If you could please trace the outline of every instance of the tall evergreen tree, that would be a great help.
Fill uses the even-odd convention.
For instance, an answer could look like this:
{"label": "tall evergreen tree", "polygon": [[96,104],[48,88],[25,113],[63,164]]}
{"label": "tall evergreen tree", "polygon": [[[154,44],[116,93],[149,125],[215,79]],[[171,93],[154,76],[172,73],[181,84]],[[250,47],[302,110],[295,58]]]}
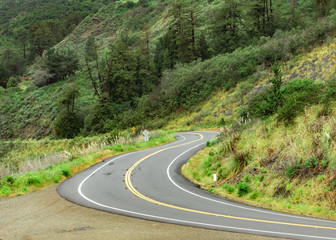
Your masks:
{"label": "tall evergreen tree", "polygon": [[317,15],[317,16],[322,17],[326,16],[329,10],[329,7],[331,3],[331,0],[313,0],[315,4],[315,8]]}
{"label": "tall evergreen tree", "polygon": [[105,68],[105,78],[103,84],[104,91],[105,91],[113,102],[117,102],[130,101],[136,96],[136,84],[134,76],[135,74],[135,62],[133,56],[124,43],[120,41],[110,47],[110,51],[105,58],[106,63]]}
{"label": "tall evergreen tree", "polygon": [[225,0],[221,7],[214,10],[214,16],[212,22],[211,32],[212,42],[212,46],[215,54],[222,53],[231,52],[240,45],[241,39],[242,37],[240,33],[240,28],[242,17],[242,12],[240,4],[237,0]]}
{"label": "tall evergreen tree", "polygon": [[264,35],[271,36],[274,32],[274,18],[273,1],[271,0],[251,0],[253,1],[248,1],[248,6],[249,12],[248,10],[249,23],[251,24],[250,31],[250,35],[259,37]]}
{"label": "tall evergreen tree", "polygon": [[77,97],[79,93],[76,87],[74,86],[70,86],[58,101],[58,104],[61,110],[56,119],[54,125],[54,129],[56,136],[60,137],[61,138],[73,138],[79,134],[81,126],[81,123],[76,113],[75,108],[75,100]]}
{"label": "tall evergreen tree", "polygon": [[[88,39],[85,46],[85,54],[84,52],[85,65],[94,90],[95,95],[100,96],[100,93],[99,82],[101,82],[101,77],[99,66],[99,62],[97,50],[97,47],[95,43],[94,37],[90,36]],[[95,62],[94,66],[96,73],[97,71],[97,75],[95,78],[94,74],[94,70],[90,65],[90,64],[93,60]]]}
{"label": "tall evergreen tree", "polygon": [[179,62],[184,63],[188,63],[195,59],[195,54],[196,56],[195,49],[195,28],[196,22],[195,18],[194,9],[193,11],[189,2],[185,0],[176,0],[172,5],[170,12],[170,14],[173,18],[173,23],[171,28],[175,36],[175,40],[177,47],[177,51]]}
{"label": "tall evergreen tree", "polygon": [[49,71],[49,72],[52,76],[49,80],[49,84],[65,79],[66,77],[71,75],[75,73],[79,66],[78,59],[74,52],[70,50],[64,51],[57,51],[54,49],[50,49],[46,54],[45,62],[45,66]]}
{"label": "tall evergreen tree", "polygon": [[14,30],[14,35],[16,39],[22,47],[23,57],[25,60],[26,58],[26,54],[28,39],[28,30],[22,26],[15,29]]}

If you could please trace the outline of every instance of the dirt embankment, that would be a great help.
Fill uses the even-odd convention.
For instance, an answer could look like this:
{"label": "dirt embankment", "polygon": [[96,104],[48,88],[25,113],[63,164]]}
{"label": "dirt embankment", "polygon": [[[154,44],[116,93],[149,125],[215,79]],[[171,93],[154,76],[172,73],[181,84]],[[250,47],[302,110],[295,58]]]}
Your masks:
{"label": "dirt embankment", "polygon": [[0,240],[35,240],[42,239],[54,240],[64,239],[68,240],[83,239],[163,239],[170,239],[174,240],[181,239],[225,239],[236,240],[244,239],[248,240],[265,239],[269,240],[270,238],[203,229],[154,222],[112,214],[82,207],[67,201],[60,197],[56,192],[57,184],[44,190],[30,194],[14,198],[0,199]]}

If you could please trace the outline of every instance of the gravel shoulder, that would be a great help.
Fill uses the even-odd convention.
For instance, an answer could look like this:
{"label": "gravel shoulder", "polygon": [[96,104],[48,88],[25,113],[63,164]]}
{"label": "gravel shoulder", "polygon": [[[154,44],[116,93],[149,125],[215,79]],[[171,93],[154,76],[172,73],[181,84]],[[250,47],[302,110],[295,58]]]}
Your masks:
{"label": "gravel shoulder", "polygon": [[279,239],[258,236],[219,231],[196,228],[156,222],[133,218],[99,211],[82,207],[67,201],[57,194],[56,189],[58,185],[55,185],[46,189],[30,194],[18,197],[0,199],[0,240],[34,240],[43,239],[54,240],[65,239],[69,240],[84,239],[167,239],[227,239],[234,240]]}

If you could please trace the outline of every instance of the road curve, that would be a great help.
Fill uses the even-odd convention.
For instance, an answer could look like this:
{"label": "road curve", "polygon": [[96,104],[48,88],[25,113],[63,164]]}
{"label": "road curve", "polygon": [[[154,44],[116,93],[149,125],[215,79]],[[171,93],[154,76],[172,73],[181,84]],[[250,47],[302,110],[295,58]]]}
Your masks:
{"label": "road curve", "polygon": [[336,222],[281,213],[252,207],[226,200],[201,189],[197,188],[180,174],[180,168],[188,159],[205,146],[207,141],[219,135],[215,132],[193,132],[191,133],[178,133],[176,142],[150,149],[121,155],[107,159],[63,182],[57,189],[58,193],[66,199],[80,205],[104,211],[151,220],[212,229],[285,238],[300,239],[336,239]]}

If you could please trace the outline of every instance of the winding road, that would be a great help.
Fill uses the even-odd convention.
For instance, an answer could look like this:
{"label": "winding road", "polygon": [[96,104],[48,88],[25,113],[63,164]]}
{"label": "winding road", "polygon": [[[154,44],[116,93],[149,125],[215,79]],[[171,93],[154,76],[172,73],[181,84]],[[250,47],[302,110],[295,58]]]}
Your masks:
{"label": "winding road", "polygon": [[219,133],[213,132],[187,132],[189,133],[178,133],[176,142],[150,149],[121,155],[107,159],[63,182],[57,189],[59,194],[66,199],[80,205],[104,211],[156,221],[213,229],[260,235],[296,239],[336,239],[336,222],[281,213],[248,206],[230,201],[217,196],[196,187],[180,175],[180,168],[188,159],[205,146],[206,142],[216,137]]}

